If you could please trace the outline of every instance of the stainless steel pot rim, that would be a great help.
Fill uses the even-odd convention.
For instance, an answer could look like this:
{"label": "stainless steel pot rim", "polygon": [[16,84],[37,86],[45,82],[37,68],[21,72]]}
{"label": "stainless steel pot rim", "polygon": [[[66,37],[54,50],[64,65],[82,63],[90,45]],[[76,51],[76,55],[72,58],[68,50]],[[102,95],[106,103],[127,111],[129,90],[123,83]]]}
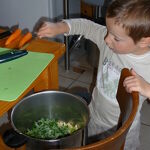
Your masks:
{"label": "stainless steel pot rim", "polygon": [[[41,142],[53,142],[51,143],[55,142],[59,142],[61,140],[65,140],[65,139],[75,135],[79,133],[80,131],[81,133],[84,128],[85,129],[89,122],[90,114],[89,108],[88,107],[86,103],[83,99],[82,97],[79,97],[70,93],[65,92],[61,91],[57,91],[48,90],[44,91],[43,91],[32,94],[26,97],[25,97],[13,107],[11,114],[11,124],[14,130],[18,133],[30,139],[35,140]],[[13,114],[15,110],[15,108],[23,102],[24,101],[29,99],[27,98],[30,98],[36,95],[44,94],[45,93],[57,93],[64,94],[72,96],[76,98],[84,104],[88,111],[88,118],[86,124],[87,125],[83,128],[83,127],[71,134],[67,136],[61,138],[55,139],[49,139],[51,140],[46,139],[42,139],[34,138],[23,133],[18,130],[15,126],[12,120]]]}
{"label": "stainless steel pot rim", "polygon": [[88,107],[84,99],[83,98],[70,93],[61,91],[47,90],[39,92],[38,92],[30,95],[26,97],[25,97],[20,101],[13,107],[12,111],[11,115],[12,114],[16,107],[21,104],[21,103],[29,98],[33,97],[33,96],[42,94],[51,93],[57,93],[69,95],[77,98],[77,100],[80,100],[85,106],[88,110],[89,111]]}

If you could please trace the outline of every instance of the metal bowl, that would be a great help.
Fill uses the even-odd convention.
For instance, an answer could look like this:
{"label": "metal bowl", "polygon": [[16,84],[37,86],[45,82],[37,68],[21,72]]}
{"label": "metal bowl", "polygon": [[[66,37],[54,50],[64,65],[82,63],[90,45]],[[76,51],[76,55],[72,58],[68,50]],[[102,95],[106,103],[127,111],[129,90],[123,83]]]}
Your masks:
{"label": "metal bowl", "polygon": [[[16,131],[20,134],[21,134],[27,137],[34,147],[37,147],[34,149],[40,149],[59,148],[78,147],[82,145],[83,145],[83,132],[89,120],[89,110],[87,105],[82,98],[79,97],[69,93],[57,91],[46,91],[42,92],[36,93],[26,97],[17,104],[13,109],[11,115],[11,122],[14,129]],[[38,119],[45,118],[62,120],[67,122],[71,120],[76,124],[82,124],[81,128],[72,134],[58,139],[52,140],[48,140],[33,138],[25,134],[27,128],[32,128],[34,122],[40,120]]]}

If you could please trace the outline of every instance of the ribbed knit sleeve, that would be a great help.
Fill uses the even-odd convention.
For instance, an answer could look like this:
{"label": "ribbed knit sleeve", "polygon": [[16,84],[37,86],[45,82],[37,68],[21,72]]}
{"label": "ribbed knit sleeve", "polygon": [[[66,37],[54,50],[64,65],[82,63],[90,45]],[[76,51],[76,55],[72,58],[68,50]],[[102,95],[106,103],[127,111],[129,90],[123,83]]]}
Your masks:
{"label": "ribbed knit sleeve", "polygon": [[68,34],[69,35],[82,35],[87,39],[88,39],[92,41],[101,49],[102,49],[102,45],[104,48],[104,39],[106,35],[107,29],[106,31],[106,27],[98,24],[86,19],[70,19],[68,20],[62,20],[65,21],[67,23],[70,29],[70,30]]}

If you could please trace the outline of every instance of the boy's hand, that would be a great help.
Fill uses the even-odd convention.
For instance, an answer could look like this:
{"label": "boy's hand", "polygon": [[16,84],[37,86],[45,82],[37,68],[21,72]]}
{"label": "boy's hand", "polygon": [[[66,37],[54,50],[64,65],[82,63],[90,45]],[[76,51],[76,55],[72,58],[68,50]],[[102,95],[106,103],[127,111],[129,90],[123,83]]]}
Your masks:
{"label": "boy's hand", "polygon": [[44,24],[42,25],[37,33],[37,35],[39,38],[46,37],[54,37],[59,34],[69,33],[67,32],[69,32],[69,28],[68,25],[64,22],[53,23],[49,22],[44,22],[46,23],[42,23]]}
{"label": "boy's hand", "polygon": [[127,92],[131,93],[133,91],[137,91],[142,95],[148,98],[150,98],[150,84],[147,82],[132,69],[131,70],[132,76],[125,78],[125,79],[123,84],[126,89]]}

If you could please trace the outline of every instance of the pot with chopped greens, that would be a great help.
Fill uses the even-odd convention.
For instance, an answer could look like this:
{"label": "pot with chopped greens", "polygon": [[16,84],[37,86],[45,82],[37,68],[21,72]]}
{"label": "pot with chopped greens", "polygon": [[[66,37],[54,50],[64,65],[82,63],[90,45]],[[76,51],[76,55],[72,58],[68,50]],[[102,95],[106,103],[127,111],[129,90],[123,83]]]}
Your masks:
{"label": "pot with chopped greens", "polygon": [[69,93],[57,91],[44,91],[42,92],[36,93],[26,97],[15,106],[12,111],[11,116],[11,122],[14,130],[28,138],[29,143],[32,143],[32,149],[40,150],[53,149],[59,149],[77,147],[84,145],[85,137],[85,129],[88,123],[89,119],[89,111],[88,107],[82,98],[81,98]]}

